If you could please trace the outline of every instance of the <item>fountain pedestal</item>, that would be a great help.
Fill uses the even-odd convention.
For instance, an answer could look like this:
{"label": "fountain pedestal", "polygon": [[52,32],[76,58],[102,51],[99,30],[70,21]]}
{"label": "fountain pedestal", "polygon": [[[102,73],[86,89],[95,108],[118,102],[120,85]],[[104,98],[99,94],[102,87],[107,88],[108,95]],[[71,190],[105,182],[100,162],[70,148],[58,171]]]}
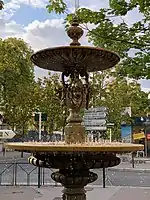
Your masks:
{"label": "fountain pedestal", "polygon": [[54,172],[51,176],[53,180],[60,183],[64,186],[63,193],[63,200],[85,200],[86,198],[86,192],[84,188],[88,183],[92,183],[93,182],[98,178],[97,174],[94,173],[89,171],[90,170],[82,170],[84,171],[79,170],[75,171],[76,170],[59,170],[58,172]]}
{"label": "fountain pedestal", "polygon": [[67,144],[72,144],[76,142],[77,143],[85,143],[86,137],[85,133],[85,129],[81,123],[82,123],[82,119],[79,115],[79,111],[75,109],[70,109],[70,114],[68,118],[67,119],[67,125],[65,127],[65,140]]}
{"label": "fountain pedestal", "polygon": [[70,122],[66,125],[65,130],[65,140],[67,144],[68,144],[74,143],[75,139],[77,143],[84,143],[85,141],[85,128],[82,126],[80,122]]}
{"label": "fountain pedestal", "polygon": [[86,200],[86,196],[85,191],[83,188],[77,188],[73,189],[69,188],[65,188],[62,192],[63,192],[62,200]]}

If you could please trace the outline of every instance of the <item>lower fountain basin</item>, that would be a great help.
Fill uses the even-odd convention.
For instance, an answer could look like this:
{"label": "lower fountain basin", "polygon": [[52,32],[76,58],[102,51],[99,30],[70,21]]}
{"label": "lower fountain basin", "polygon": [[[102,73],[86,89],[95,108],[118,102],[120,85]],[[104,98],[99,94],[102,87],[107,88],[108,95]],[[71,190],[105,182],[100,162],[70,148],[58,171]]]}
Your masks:
{"label": "lower fountain basin", "polygon": [[144,146],[139,144],[123,143],[116,142],[112,143],[107,142],[101,143],[103,142],[95,142],[79,144],[67,144],[64,142],[40,142],[27,142],[21,143],[18,142],[14,143],[7,143],[5,144],[5,148],[12,149],[19,151],[24,151],[33,153],[40,152],[105,152],[124,153],[136,151],[139,151],[144,149]]}
{"label": "lower fountain basin", "polygon": [[61,184],[64,188],[62,198],[64,200],[86,200],[86,196],[84,187],[88,184],[94,182],[99,176],[95,173],[90,171],[90,169],[112,167],[118,165],[121,159],[116,156],[117,153],[131,152],[132,151],[143,150],[144,146],[142,145],[131,144],[117,143],[95,143],[73,144],[67,144],[62,142],[56,143],[30,142],[25,143],[8,143],[4,146],[7,148],[12,149],[19,151],[31,152],[33,155],[28,159],[30,163],[38,167],[51,168],[59,169],[57,171],[51,174],[51,178],[55,181]]}
{"label": "lower fountain basin", "polygon": [[123,153],[141,150],[143,150],[143,145],[132,144],[113,142],[115,143],[110,143],[106,142],[102,143],[98,142],[79,144],[67,144],[64,142],[59,142],[55,143],[49,142],[43,143],[45,142],[26,142],[22,143],[9,143],[5,144],[6,149],[7,148],[12,149],[19,151],[31,152],[34,155],[29,158],[29,162],[34,165],[37,166],[52,168],[59,169],[68,169],[81,170],[79,169],[85,170],[97,168],[103,168],[112,167],[117,165],[120,164],[120,158],[116,157],[117,152],[118,153]]}
{"label": "lower fountain basin", "polygon": [[34,153],[29,159],[29,163],[30,163],[36,166],[46,167],[50,168],[61,169],[67,169],[82,170],[86,170],[98,168],[104,168],[113,167],[119,164],[120,164],[120,158],[116,157],[116,155],[115,153],[105,152],[54,152],[44,153],[40,152],[42,153]]}

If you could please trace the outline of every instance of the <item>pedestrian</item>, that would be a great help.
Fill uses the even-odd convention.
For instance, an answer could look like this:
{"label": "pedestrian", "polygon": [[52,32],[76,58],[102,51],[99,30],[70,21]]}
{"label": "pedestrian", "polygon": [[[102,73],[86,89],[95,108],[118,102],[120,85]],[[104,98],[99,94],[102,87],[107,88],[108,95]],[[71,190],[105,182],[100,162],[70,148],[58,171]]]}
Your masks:
{"label": "pedestrian", "polygon": [[2,147],[3,156],[5,156],[5,150],[4,143]]}

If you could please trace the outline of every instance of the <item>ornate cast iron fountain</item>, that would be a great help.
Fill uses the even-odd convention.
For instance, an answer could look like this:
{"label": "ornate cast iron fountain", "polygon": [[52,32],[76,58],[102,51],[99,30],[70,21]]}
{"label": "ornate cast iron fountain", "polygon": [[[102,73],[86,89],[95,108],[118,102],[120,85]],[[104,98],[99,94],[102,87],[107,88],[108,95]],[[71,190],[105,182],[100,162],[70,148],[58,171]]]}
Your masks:
{"label": "ornate cast iron fountain", "polygon": [[[143,145],[139,145],[118,143],[86,143],[85,139],[85,130],[82,124],[82,119],[79,114],[81,108],[88,108],[89,96],[90,91],[88,77],[88,73],[107,69],[112,67],[119,62],[119,56],[109,51],[99,48],[80,46],[79,40],[83,34],[83,30],[78,25],[78,23],[75,19],[71,26],[67,32],[69,37],[73,40],[69,46],[52,48],[42,50],[34,54],[31,58],[34,64],[42,68],[50,70],[62,72],[62,80],[63,90],[59,91],[59,95],[71,112],[67,120],[67,124],[65,128],[65,142],[56,144],[52,143],[12,143],[6,144],[6,148],[12,148],[16,150],[22,150],[27,152],[31,152],[34,154],[29,159],[30,163],[36,166],[59,169],[58,171],[53,173],[51,176],[53,180],[60,183],[64,186],[63,195],[63,200],[85,200],[86,198],[84,187],[89,183],[93,182],[98,178],[97,174],[90,171],[90,169],[112,167],[117,165],[120,163],[120,159],[116,155],[116,153],[130,152],[143,149]],[[67,81],[64,80],[67,76]]]}

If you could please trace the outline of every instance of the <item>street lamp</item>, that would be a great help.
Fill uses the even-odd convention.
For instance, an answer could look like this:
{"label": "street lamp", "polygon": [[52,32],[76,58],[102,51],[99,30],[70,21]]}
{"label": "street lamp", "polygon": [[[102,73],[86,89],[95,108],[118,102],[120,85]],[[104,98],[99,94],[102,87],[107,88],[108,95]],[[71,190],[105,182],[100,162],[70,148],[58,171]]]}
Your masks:
{"label": "street lamp", "polygon": [[39,134],[39,141],[40,141],[42,137],[41,136],[41,130],[42,116],[42,112],[37,111],[37,112],[34,113],[34,115],[37,114],[38,116],[38,120]]}
{"label": "street lamp", "polygon": [[145,139],[145,154],[146,158],[148,154],[148,150],[147,137],[147,127],[149,127],[150,125],[150,123],[147,119],[146,117],[146,122],[143,123],[144,125]]}
{"label": "street lamp", "polygon": [[[37,111],[35,112],[34,113],[35,118],[38,118],[34,120],[37,121],[38,121],[39,133],[39,142],[42,138],[42,133],[41,135],[42,130],[41,132],[42,122],[42,112]],[[37,115],[39,116],[36,116]]]}
{"label": "street lamp", "polygon": [[41,120],[42,116],[42,112],[38,112],[39,116],[39,142],[41,139],[41,124],[42,118]]}
{"label": "street lamp", "polygon": [[[148,105],[149,103],[148,108],[148,112],[150,109],[150,92],[148,95]],[[149,114],[150,116],[150,113],[147,113],[147,118],[148,116]]]}
{"label": "street lamp", "polygon": [[[147,112],[147,117],[145,122],[143,123],[144,125],[145,139],[145,155],[147,158],[148,154],[148,142],[147,139],[148,141],[147,134],[147,127],[149,127],[150,125],[150,121],[148,121],[149,112],[148,114]],[[150,92],[148,95],[148,101],[149,99],[148,104],[149,104],[148,107],[149,109],[150,105]]]}

